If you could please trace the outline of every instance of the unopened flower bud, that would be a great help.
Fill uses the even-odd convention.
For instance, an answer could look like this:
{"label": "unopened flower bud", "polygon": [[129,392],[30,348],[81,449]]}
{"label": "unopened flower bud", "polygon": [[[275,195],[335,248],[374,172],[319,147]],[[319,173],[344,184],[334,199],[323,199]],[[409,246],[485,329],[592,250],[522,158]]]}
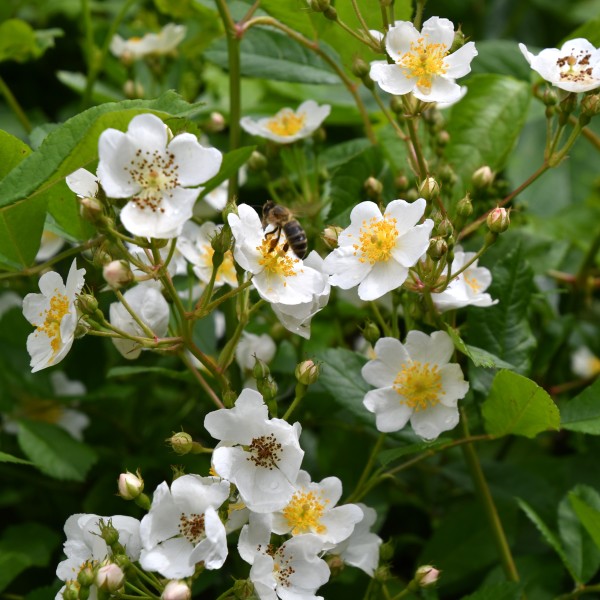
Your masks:
{"label": "unopened flower bud", "polygon": [[127,262],[119,260],[114,260],[107,264],[103,268],[103,277],[107,284],[114,289],[118,289],[121,287],[130,283],[134,280],[134,276]]}
{"label": "unopened flower bud", "polygon": [[97,198],[87,197],[79,197],[80,209],[80,213],[82,218],[94,224],[99,224],[103,218],[103,207],[101,202]]}
{"label": "unopened flower bud", "polygon": [[581,102],[581,115],[588,117],[592,117],[600,113],[600,94],[590,94],[584,96]]}
{"label": "unopened flower bud", "polygon": [[352,66],[352,71],[354,75],[362,79],[364,77],[369,75],[370,69],[370,65],[360,57],[354,59]]}
{"label": "unopened flower bud", "polygon": [[466,37],[459,26],[459,29],[455,32],[453,42],[450,49],[447,53],[451,54],[463,47],[466,41]]}
{"label": "unopened flower bud", "polygon": [[553,88],[547,87],[544,91],[541,98],[543,103],[547,106],[555,106],[558,101],[558,97],[556,92]]}
{"label": "unopened flower bud", "polygon": [[439,197],[440,191],[439,185],[433,177],[429,177],[424,180],[420,183],[418,190],[420,196],[429,201],[435,199]]}
{"label": "unopened flower bud", "polygon": [[328,19],[334,21],[336,21],[338,17],[336,9],[331,6],[330,6],[325,10],[323,11],[323,15]]}
{"label": "unopened flower bud", "polygon": [[430,239],[427,254],[432,260],[437,261],[445,255],[448,251],[448,244],[446,240],[441,237],[435,237]]}
{"label": "unopened flower bud", "polygon": [[490,187],[494,180],[495,175],[489,166],[486,165],[481,167],[474,172],[472,176],[472,180],[473,186],[477,189],[482,190],[486,188]]}
{"label": "unopened flower bud", "polygon": [[81,586],[86,587],[90,587],[95,581],[95,574],[93,566],[90,562],[86,562],[77,575],[77,581]]}
{"label": "unopened flower bud", "polygon": [[399,96],[392,96],[391,100],[390,101],[390,107],[392,111],[396,114],[403,114],[405,109],[405,107],[401,97]]}
{"label": "unopened flower bud", "polygon": [[80,591],[82,591],[78,582],[71,580],[66,582],[65,590],[63,592],[62,596],[63,600],[78,600],[80,596],[79,595]]}
{"label": "unopened flower bud", "polygon": [[362,331],[363,336],[371,345],[375,345],[375,344],[379,339],[381,337],[381,333],[379,327],[375,323],[371,321],[367,321]]}
{"label": "unopened flower bud", "polygon": [[112,546],[118,543],[119,537],[119,533],[117,529],[112,525],[112,520],[104,521],[102,518],[99,523],[100,537],[105,541],[108,546]]}
{"label": "unopened flower bud", "polygon": [[118,488],[119,496],[125,500],[133,500],[139,496],[143,492],[144,486],[144,482],[138,469],[138,471],[134,474],[128,471],[120,474],[118,481]]}
{"label": "unopened flower bud", "polygon": [[[126,97],[130,99],[143,98],[145,90],[141,83],[131,80],[127,80],[123,86],[123,92]],[[124,59],[127,57],[123,56],[122,58],[123,62],[128,62]]]}
{"label": "unopened flower bud", "polygon": [[510,224],[510,209],[506,209],[502,207],[497,207],[488,214],[486,222],[490,231],[497,234],[501,233],[507,230]]}
{"label": "unopened flower bud", "polygon": [[342,228],[338,226],[330,226],[332,225],[326,227],[321,236],[324,242],[328,248],[333,250],[338,247],[338,240],[339,236],[342,231]]}
{"label": "unopened flower bud", "polygon": [[266,404],[273,413],[275,412],[276,406],[274,401],[276,397],[278,391],[278,387],[276,383],[270,375],[262,379],[256,381],[257,385],[257,389],[262,395]]}
{"label": "unopened flower bud", "polygon": [[233,239],[231,229],[228,225],[224,225],[218,233],[213,236],[211,240],[211,246],[214,251],[212,262],[213,266],[218,267],[222,263],[225,253],[231,248]]}
{"label": "unopened flower bud", "polygon": [[320,371],[320,367],[311,360],[307,360],[297,364],[295,371],[295,376],[299,383],[307,386],[315,383],[319,377]]}
{"label": "unopened flower bud", "polygon": [[437,133],[437,141],[438,145],[444,147],[449,143],[450,139],[450,135],[448,131],[443,129]]}
{"label": "unopened flower bud", "polygon": [[77,298],[76,304],[81,313],[89,315],[93,315],[98,309],[98,300],[91,294],[80,294]]}
{"label": "unopened flower bud", "polygon": [[457,215],[461,217],[466,218],[470,216],[473,212],[473,208],[471,200],[468,193],[465,197],[458,201],[457,206]]}
{"label": "unopened flower bud", "polygon": [[171,580],[166,586],[161,596],[161,600],[191,600],[191,591],[189,587],[185,582],[176,580]]}
{"label": "unopened flower bud", "polygon": [[330,0],[308,0],[308,4],[311,9],[316,12],[322,12],[326,10],[330,7]]}
{"label": "unopened flower bud", "polygon": [[402,192],[406,191],[409,187],[410,183],[408,179],[405,175],[400,175],[396,177],[394,181],[397,191]]}
{"label": "unopened flower bud", "polygon": [[432,585],[436,583],[440,575],[440,571],[436,569],[430,565],[425,565],[418,568],[415,574],[415,580],[420,587],[427,587]]}
{"label": "unopened flower bud", "polygon": [[334,554],[335,555],[328,555],[325,559],[329,567],[332,577],[339,576],[346,566],[342,557]]}
{"label": "unopened flower bud", "polygon": [[254,366],[252,370],[253,377],[258,381],[267,378],[270,374],[270,370],[266,362],[260,359],[256,356],[254,356],[255,362]]}
{"label": "unopened flower bud", "polygon": [[222,216],[224,221],[227,222],[228,215],[231,214],[238,214],[237,205],[235,199],[232,199],[227,202],[222,212]]}
{"label": "unopened flower bud", "polygon": [[375,200],[379,199],[383,190],[383,184],[378,180],[374,177],[371,176],[365,181],[364,186],[367,196],[371,199]]}
{"label": "unopened flower bud", "polygon": [[260,152],[255,150],[251,154],[247,164],[249,169],[256,172],[264,170],[268,166],[268,161],[264,154]]}
{"label": "unopened flower bud", "polygon": [[218,112],[214,111],[210,113],[209,118],[203,125],[203,129],[208,133],[218,133],[224,130],[226,124],[224,116]]}
{"label": "unopened flower bud", "polygon": [[193,440],[190,434],[182,431],[173,434],[170,438],[169,437],[166,441],[171,447],[174,452],[179,455],[183,455],[187,454],[191,452],[193,448]]}
{"label": "unopened flower bud", "polygon": [[445,218],[437,225],[437,234],[442,237],[445,238],[453,234],[453,226],[449,219]]}
{"label": "unopened flower bud", "polygon": [[126,577],[120,567],[112,563],[99,567],[96,577],[96,584],[98,588],[112,593],[120,589],[123,585]]}

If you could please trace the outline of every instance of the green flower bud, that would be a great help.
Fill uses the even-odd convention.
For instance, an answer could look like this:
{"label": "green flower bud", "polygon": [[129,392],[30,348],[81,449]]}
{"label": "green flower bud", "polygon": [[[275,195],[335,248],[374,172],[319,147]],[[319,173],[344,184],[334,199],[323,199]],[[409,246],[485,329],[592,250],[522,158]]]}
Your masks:
{"label": "green flower bud", "polygon": [[112,547],[113,545],[118,544],[119,538],[119,533],[117,529],[112,525],[112,520],[104,521],[102,518],[99,523],[100,537],[105,541],[107,545]]}
{"label": "green flower bud", "polygon": [[510,224],[510,209],[506,209],[502,207],[497,207],[489,213],[486,220],[489,230],[493,233],[497,234],[502,233],[507,230]]}
{"label": "green flower bud", "polygon": [[453,234],[453,226],[449,219],[445,218],[437,225],[437,234],[442,237],[445,238]]}
{"label": "green flower bud", "polygon": [[390,101],[390,107],[392,111],[396,114],[404,114],[405,109],[404,104],[401,97],[399,96],[392,96],[391,100]]}
{"label": "green flower bud", "polygon": [[362,331],[363,336],[370,344],[374,345],[378,341],[381,336],[381,333],[379,328],[375,323],[371,321],[367,321]]}
{"label": "green flower bud", "polygon": [[270,372],[269,368],[265,362],[255,356],[255,364],[252,371],[253,376],[257,381],[262,380],[270,376]]}
{"label": "green flower bud", "polygon": [[378,180],[374,177],[370,176],[364,183],[364,188],[368,197],[373,200],[378,200],[380,197],[383,190],[383,184]]}
{"label": "green flower bud", "polygon": [[193,448],[193,440],[191,435],[183,431],[175,433],[170,437],[165,440],[171,447],[174,452],[179,455],[185,455],[191,452]]}
{"label": "green flower bud", "polygon": [[436,180],[432,177],[428,177],[420,183],[418,190],[420,196],[429,201],[438,198],[440,194],[440,187]]}
{"label": "green flower bud", "polygon": [[334,21],[336,21],[338,17],[336,9],[330,6],[325,10],[323,11],[323,15],[328,19]]}
{"label": "green flower bud", "polygon": [[320,371],[320,367],[311,360],[307,360],[298,364],[295,370],[295,376],[299,383],[307,386],[315,383],[319,377]]}
{"label": "green flower bud", "polygon": [[441,237],[435,237],[430,239],[427,254],[432,260],[437,261],[441,259],[448,251],[448,243]]}
{"label": "green flower bud", "polygon": [[268,160],[264,154],[255,150],[251,154],[247,164],[249,169],[253,171],[258,172],[263,170],[267,168],[268,164]]}
{"label": "green flower bud", "polygon": [[311,9],[316,12],[322,12],[330,8],[330,0],[308,0],[308,4]]}
{"label": "green flower bud", "polygon": [[584,96],[581,102],[581,115],[587,117],[592,117],[600,113],[600,94],[589,94]]}
{"label": "green flower bud", "polygon": [[495,175],[489,166],[486,165],[481,167],[474,172],[472,176],[472,182],[474,187],[479,190],[482,190],[490,187],[494,180]]}
{"label": "green flower bud", "polygon": [[93,316],[98,309],[98,300],[91,294],[80,294],[77,298],[76,303],[78,308],[84,315],[88,315]]}
{"label": "green flower bud", "polygon": [[360,57],[354,59],[352,66],[352,70],[353,74],[361,79],[369,75],[370,69],[370,65]]}
{"label": "green flower bud", "polygon": [[85,587],[90,587],[94,583],[95,579],[95,571],[93,566],[91,562],[86,562],[79,572],[77,576],[77,582],[80,586]]}
{"label": "green flower bud", "polygon": [[343,229],[338,226],[330,226],[332,225],[326,227],[321,236],[325,244],[328,248],[333,250],[338,247],[338,240],[339,236]]}
{"label": "green flower bud", "polygon": [[466,38],[459,25],[459,29],[455,32],[453,42],[450,49],[448,53],[451,54],[463,47],[466,42]]}
{"label": "green flower bud", "polygon": [[471,200],[468,193],[465,197],[458,201],[457,206],[457,215],[461,217],[466,218],[470,216],[473,212],[473,208]]}
{"label": "green flower bud", "polygon": [[262,395],[266,404],[268,405],[271,412],[274,412],[272,408],[276,408],[275,401],[276,396],[278,391],[278,387],[272,376],[268,376],[257,381],[257,389]]}

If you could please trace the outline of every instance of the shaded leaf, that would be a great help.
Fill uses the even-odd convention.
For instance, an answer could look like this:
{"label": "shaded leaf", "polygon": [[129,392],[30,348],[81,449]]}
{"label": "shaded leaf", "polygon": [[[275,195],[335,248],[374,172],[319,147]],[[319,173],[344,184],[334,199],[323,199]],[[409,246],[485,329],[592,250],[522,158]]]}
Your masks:
{"label": "shaded leaf", "polygon": [[30,465],[34,464],[27,460],[13,456],[4,452],[0,452],[0,462],[11,463]]}
{"label": "shaded leaf", "polygon": [[519,600],[522,596],[522,585],[515,582],[506,582],[485,585],[472,594],[464,596],[462,600]]}
{"label": "shaded leaf", "polygon": [[574,398],[566,402],[561,404],[561,428],[573,431],[595,435],[600,435],[600,379],[597,379]]}
{"label": "shaded leaf", "polygon": [[570,492],[568,495],[570,503],[582,524],[585,528],[598,548],[600,548],[600,511],[589,505],[586,501],[582,499],[574,492]]}
{"label": "shaded leaf", "polygon": [[470,358],[475,365],[485,368],[503,368],[513,370],[516,368],[509,363],[480,348],[466,344],[460,336],[458,331],[447,323],[446,330],[452,340],[456,349]]}

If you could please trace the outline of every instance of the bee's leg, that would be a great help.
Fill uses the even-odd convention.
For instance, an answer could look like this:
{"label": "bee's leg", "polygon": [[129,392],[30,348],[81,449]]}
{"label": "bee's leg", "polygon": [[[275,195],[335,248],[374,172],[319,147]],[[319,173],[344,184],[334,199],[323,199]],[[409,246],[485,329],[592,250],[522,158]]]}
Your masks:
{"label": "bee's leg", "polygon": [[268,234],[265,234],[265,238],[267,235],[271,236],[276,233],[278,234],[271,240],[269,247],[269,252],[273,252],[277,247],[279,243],[281,233],[281,229],[279,227],[278,229]]}

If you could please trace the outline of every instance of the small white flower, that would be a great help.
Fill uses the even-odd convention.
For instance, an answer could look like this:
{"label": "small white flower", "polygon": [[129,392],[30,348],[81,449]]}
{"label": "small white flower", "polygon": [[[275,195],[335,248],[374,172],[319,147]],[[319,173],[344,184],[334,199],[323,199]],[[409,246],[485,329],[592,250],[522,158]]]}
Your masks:
{"label": "small white flower", "polygon": [[238,364],[243,371],[251,371],[255,365],[255,358],[267,363],[271,361],[275,355],[276,351],[276,345],[272,338],[267,334],[257,335],[244,331],[235,351],[235,357]]}
{"label": "small white flower", "polygon": [[307,266],[290,250],[284,251],[285,240],[283,235],[276,248],[272,248],[273,238],[266,236],[257,212],[245,203],[238,207],[238,214],[229,214],[228,221],[235,239],[234,258],[241,267],[253,275],[252,281],[260,296],[269,302],[293,305],[312,302],[315,294],[319,294],[323,287],[321,273]]}
{"label": "small white flower", "polygon": [[528,51],[525,45],[521,43],[519,47],[532,69],[553,85],[568,92],[585,92],[600,87],[600,49],[596,49],[589,41],[583,38],[577,38],[564,43],[560,49],[550,48],[542,50],[537,56]]}
{"label": "small white flower", "polygon": [[401,200],[395,200],[389,203],[383,216],[376,203],[369,201],[363,202],[354,207],[350,215],[351,223],[339,236],[338,241],[339,246],[324,259],[324,270],[331,274],[330,283],[343,289],[348,289],[358,285],[358,294],[361,300],[374,300],[401,286],[407,278],[410,267],[414,266],[428,248],[430,234],[433,227],[433,220],[427,219],[424,223],[417,225],[425,211],[426,201],[421,198],[412,203]]}
{"label": "small white flower", "polygon": [[[64,552],[67,558],[58,565],[56,573],[57,577],[63,581],[76,580],[80,570],[88,562],[99,563],[111,555],[111,551],[101,536],[100,520],[106,527],[110,522],[119,534],[119,542],[125,549],[127,556],[133,561],[139,560],[141,548],[140,533],[140,522],[132,517],[119,515],[110,517],[103,517],[92,514],[76,514],[69,517],[65,523],[64,530],[67,538],[64,544]],[[63,598],[59,591],[58,598]]]}
{"label": "small white flower", "polygon": [[98,181],[97,177],[90,172],[81,167],[66,177],[66,183],[70,190],[76,194],[80,198],[96,198],[99,190]]}
{"label": "small white flower", "polygon": [[170,23],[163,27],[159,33],[153,33],[145,34],[142,38],[136,37],[130,38],[126,40],[117,34],[113,36],[110,45],[110,50],[112,54],[126,61],[131,61],[139,59],[149,55],[163,55],[173,52],[186,35],[186,26]]}
{"label": "small white flower", "polygon": [[195,187],[216,175],[221,165],[222,155],[218,150],[201,146],[194,135],[187,133],[179,134],[169,141],[169,133],[165,124],[153,114],[143,114],[132,118],[126,133],[110,128],[102,132],[99,139],[99,151],[98,178],[107,195],[112,198],[131,198],[120,213],[121,222],[130,233],[137,236],[163,239],[176,237],[180,234],[184,224],[192,215],[193,205],[201,190]]}
{"label": "small white flower", "polygon": [[301,428],[299,422],[292,425],[281,419],[268,419],[268,411],[261,394],[253,390],[244,389],[232,409],[222,409],[211,412],[205,417],[204,426],[211,435],[220,441],[213,452],[212,459],[215,472],[236,485],[242,500],[250,510],[263,513],[282,509],[289,501],[294,491],[293,483],[296,481],[304,453],[299,444],[299,439]]}
{"label": "small white flower", "polygon": [[75,301],[84,284],[85,269],[77,269],[75,259],[71,265],[65,284],[59,274],[53,271],[45,273],[39,280],[39,287],[42,294],[33,293],[27,294],[23,301],[23,313],[25,317],[32,325],[36,326],[36,330],[27,337],[27,349],[31,357],[32,372],[36,372],[60,362],[69,351],[73,343],[78,317]]}
{"label": "small white flower", "polygon": [[35,262],[44,262],[57,254],[61,249],[65,243],[65,240],[59,235],[48,229],[44,229],[41,240],[40,247],[35,257]]}
{"label": "small white flower", "polygon": [[143,547],[140,559],[140,563],[144,569],[158,572],[166,578],[179,578],[193,575],[196,563],[203,561],[205,568],[212,570],[222,567],[228,553],[225,528],[216,511],[229,496],[229,482],[210,477],[201,477],[197,475],[185,475],[176,479],[171,485],[170,491],[166,482],[161,483],[154,493],[152,505],[148,514],[142,520],[140,530]]}
{"label": "small white flower", "polygon": [[310,301],[292,305],[280,303],[272,303],[271,306],[274,312],[284,327],[290,331],[308,339],[310,338],[310,327],[312,318],[322,309],[327,305],[329,299],[331,287],[328,274],[324,272],[324,260],[313,250],[303,261],[304,265],[313,269],[320,274],[320,287],[318,287]]}
{"label": "small white flower", "polygon": [[[125,300],[140,319],[152,330],[156,337],[164,337],[167,332],[169,317],[169,310],[168,303],[152,283],[142,283],[128,290],[124,295]],[[110,323],[117,328],[130,335],[146,337],[145,333],[122,303],[116,302],[111,304],[109,309]],[[142,348],[138,342],[124,338],[112,338],[117,350],[127,359],[139,358]]]}
{"label": "small white flower", "polygon": [[402,95],[412,92],[415,97],[426,102],[452,102],[461,98],[461,87],[455,83],[456,79],[469,73],[471,60],[477,55],[474,43],[469,42],[455,52],[450,53],[455,33],[453,23],[446,18],[432,17],[423,24],[422,31],[418,32],[411,22],[397,22],[385,35],[386,51],[395,63],[389,64],[385,61],[375,61],[371,63],[370,77],[386,92],[396,95]]}
{"label": "small white flower", "polygon": [[577,375],[582,378],[590,378],[595,377],[600,374],[600,359],[595,355],[591,351],[588,347],[582,346],[577,349],[571,356],[571,370]]}
{"label": "small white flower", "polygon": [[[490,271],[486,268],[477,266],[478,261],[477,260],[457,277],[451,281],[447,288],[442,293],[432,293],[431,297],[436,307],[442,312],[449,310],[461,308],[468,306],[486,307],[496,304],[498,300],[494,300],[485,291],[493,281]],[[476,253],[455,250],[454,259],[451,265],[451,273],[457,272],[474,257]]]}
{"label": "small white flower", "polygon": [[338,477],[327,477],[319,483],[311,482],[309,473],[301,470],[294,485],[295,490],[291,499],[283,509],[273,514],[272,531],[277,534],[289,534],[296,536],[310,533],[315,535],[321,540],[323,549],[330,548],[348,538],[352,533],[356,524],[364,517],[360,508],[353,504],[349,504],[335,507],[342,494],[342,484]]}
{"label": "small white flower", "polygon": [[454,350],[453,342],[445,331],[436,331],[429,336],[419,331],[409,331],[404,345],[394,338],[385,337],[378,340],[375,346],[376,359],[368,362],[362,369],[363,378],[378,389],[368,391],[363,402],[365,407],[376,415],[376,427],[381,432],[393,432],[402,429],[409,420],[414,431],[418,436],[426,440],[436,439],[441,432],[454,428],[459,422],[458,400],[466,396],[469,386],[464,379],[460,366],[449,362]]}
{"label": "small white flower", "polygon": [[273,117],[266,117],[256,121],[249,117],[243,117],[240,122],[241,126],[249,133],[283,144],[287,144],[311,136],[329,114],[331,109],[330,105],[319,106],[314,100],[307,100],[300,105],[296,111],[289,108],[283,108]]}
{"label": "small white flower", "polygon": [[372,577],[379,563],[379,548],[382,543],[382,539],[370,531],[377,518],[376,510],[361,503],[357,504],[363,514],[363,519],[356,524],[351,536],[340,543],[330,550],[327,554],[340,556],[345,563],[355,567],[359,568],[368,575]]}
{"label": "small white flower", "polygon": [[[181,234],[177,239],[177,249],[193,267],[193,271],[200,281],[206,284],[210,281],[213,269],[212,259],[214,252],[210,240],[220,233],[223,225],[216,225],[211,222],[205,222],[200,226],[189,220],[184,226]],[[232,253],[228,250],[225,254],[222,262],[218,270],[214,284],[216,288],[226,284],[237,288],[237,280]]]}

